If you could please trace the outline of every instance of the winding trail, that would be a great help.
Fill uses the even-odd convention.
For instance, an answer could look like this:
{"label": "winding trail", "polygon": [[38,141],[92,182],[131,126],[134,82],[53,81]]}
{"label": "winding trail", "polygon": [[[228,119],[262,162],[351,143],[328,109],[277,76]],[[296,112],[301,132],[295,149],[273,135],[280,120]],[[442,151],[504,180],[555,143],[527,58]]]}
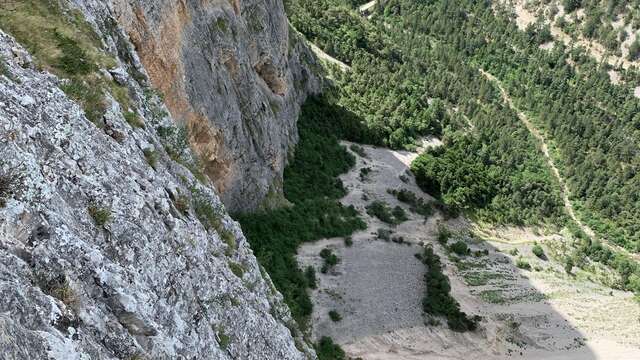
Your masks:
{"label": "winding trail", "polygon": [[491,74],[481,69],[478,70],[488,79],[496,84],[500,90],[504,102],[514,111],[515,111],[518,117],[530,132],[540,144],[540,148],[543,153],[548,165],[552,171],[554,176],[560,185],[561,189],[561,194],[566,212],[568,213],[571,218],[581,229],[585,233],[591,238],[595,237],[594,231],[580,220],[576,215],[572,204],[569,198],[569,190],[564,179],[562,177],[550,154],[545,138],[541,133],[531,122],[525,114],[517,108],[499,80]]}
{"label": "winding trail", "polygon": [[[548,165],[551,169],[554,176],[560,185],[562,198],[565,210],[571,218],[580,228],[588,236],[592,239],[596,239],[597,235],[589,226],[585,224],[576,216],[575,211],[569,197],[570,192],[563,177],[562,177],[549,152],[547,144],[545,139],[541,132],[536,128],[526,115],[516,107],[511,98],[502,85],[499,79],[482,69],[478,70],[488,79],[496,84],[500,90],[504,102],[516,113],[518,117],[540,144],[540,148],[543,153]],[[606,242],[605,245],[620,252],[621,252],[637,261],[640,261],[640,254],[632,253],[617,244]]]}

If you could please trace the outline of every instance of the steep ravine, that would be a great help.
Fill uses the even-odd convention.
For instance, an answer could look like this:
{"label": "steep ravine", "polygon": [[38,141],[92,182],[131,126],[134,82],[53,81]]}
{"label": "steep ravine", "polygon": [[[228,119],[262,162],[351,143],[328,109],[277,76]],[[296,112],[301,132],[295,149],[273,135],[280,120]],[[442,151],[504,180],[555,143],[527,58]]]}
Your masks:
{"label": "steep ravine", "polygon": [[[83,15],[96,29],[104,56],[112,57],[113,66],[96,70],[97,82],[107,84],[100,105],[106,107],[98,120],[87,118],[93,109],[83,108],[67,94],[73,81],[51,74],[47,65],[32,57],[13,37],[0,30],[0,298],[0,359],[316,359],[265,271],[259,266],[238,225],[228,215],[226,209],[243,210],[259,207],[266,196],[277,198],[285,159],[297,136],[295,124],[299,104],[309,92],[319,91],[319,81],[302,62],[316,63],[313,56],[302,43],[290,37],[281,2],[113,1],[72,0],[63,16]],[[178,146],[181,123],[189,127],[192,151],[187,145],[176,155],[169,150]],[[201,159],[201,170],[194,166],[196,155]],[[126,106],[119,94],[127,93]]]}

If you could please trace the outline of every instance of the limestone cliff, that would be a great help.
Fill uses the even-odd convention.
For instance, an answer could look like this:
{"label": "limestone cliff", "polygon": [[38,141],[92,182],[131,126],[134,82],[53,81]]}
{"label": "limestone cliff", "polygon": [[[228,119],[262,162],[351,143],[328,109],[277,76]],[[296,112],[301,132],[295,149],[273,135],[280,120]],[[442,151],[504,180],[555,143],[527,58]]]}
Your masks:
{"label": "limestone cliff", "polygon": [[[180,145],[180,121],[191,127],[191,138],[209,176],[224,192],[225,199],[236,209],[254,208],[279,176],[290,144],[295,140],[296,105],[313,86],[295,54],[306,52],[301,45],[287,40],[287,25],[279,2],[252,6],[211,1],[74,1],[74,5],[95,27],[103,53],[113,58],[113,67],[97,69],[83,79],[66,79],[51,74],[43,63],[34,58],[10,36],[0,30],[0,299],[0,359],[315,359],[267,274],[261,270],[238,226],[228,215],[209,179],[200,176],[191,148]],[[92,93],[77,92],[73,86],[89,81],[103,92],[93,108],[81,107],[73,95],[90,103]],[[151,82],[163,91],[169,110],[149,86]],[[77,11],[59,14],[77,22]],[[54,36],[75,51],[63,35]]]}
{"label": "limestone cliff", "polygon": [[102,1],[74,0],[90,14],[94,14],[95,23],[107,33],[112,25],[108,15],[112,15],[124,29],[134,46],[150,78],[152,85],[160,90],[174,119],[188,125],[191,141],[226,206],[232,211],[244,211],[258,208],[269,193],[280,194],[283,169],[291,146],[297,141],[296,120],[300,104],[308,94],[319,91],[319,81],[303,63],[314,63],[314,57],[290,30],[281,0],[113,0],[106,7]]}

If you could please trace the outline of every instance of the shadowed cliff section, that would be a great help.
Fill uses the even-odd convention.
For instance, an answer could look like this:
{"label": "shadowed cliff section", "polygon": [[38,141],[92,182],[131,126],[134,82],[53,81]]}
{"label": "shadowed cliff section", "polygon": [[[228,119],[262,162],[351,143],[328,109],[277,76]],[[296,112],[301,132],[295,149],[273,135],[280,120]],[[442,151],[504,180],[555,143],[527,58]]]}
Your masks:
{"label": "shadowed cliff section", "polygon": [[130,37],[154,87],[160,90],[173,117],[188,128],[191,142],[208,176],[214,183],[225,205],[232,211],[245,211],[270,206],[263,201],[267,195],[280,195],[282,175],[289,149],[297,140],[296,121],[300,104],[308,94],[319,92],[320,80],[308,69],[315,66],[316,59],[294,32],[289,29],[281,0],[217,1],[163,0],[159,1],[138,0],[129,2],[117,0],[112,3],[116,18]]}

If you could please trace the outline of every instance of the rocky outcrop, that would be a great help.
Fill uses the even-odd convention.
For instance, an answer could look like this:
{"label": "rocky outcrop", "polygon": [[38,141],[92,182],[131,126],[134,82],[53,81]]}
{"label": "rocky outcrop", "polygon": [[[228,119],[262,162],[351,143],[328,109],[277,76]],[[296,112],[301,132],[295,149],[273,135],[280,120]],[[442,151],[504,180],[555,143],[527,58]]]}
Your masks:
{"label": "rocky outcrop", "polygon": [[314,64],[315,60],[309,50],[289,28],[281,0],[112,0],[108,2],[89,0],[74,0],[106,34],[113,25],[109,19],[111,14],[127,34],[147,72],[153,86],[160,90],[174,119],[188,127],[192,143],[223,201],[231,211],[245,211],[259,209],[268,193],[281,194],[282,173],[290,150],[297,140],[296,121],[300,105],[307,94],[319,91],[319,80],[304,63]]}
{"label": "rocky outcrop", "polygon": [[[144,70],[113,21],[104,48],[118,54],[118,66],[102,75],[127,86],[132,106],[141,120],[127,122],[118,102],[107,95],[105,118],[97,126],[86,118],[83,110],[59,89],[68,82],[36,69],[30,57],[10,36],[0,33],[0,277],[0,358],[9,359],[315,359],[312,348],[302,341],[288,310],[266,274],[262,272],[237,224],[230,217],[206,179],[198,180],[188,168],[171,159],[165,149],[175,127],[160,98],[144,88]],[[291,74],[280,51],[262,53],[261,46],[256,47],[259,60],[248,65],[248,55],[221,56],[219,45],[186,49],[197,42],[194,21],[205,21],[187,4],[169,20],[165,2],[150,1],[131,8],[135,21],[127,25],[143,56],[145,51],[179,55],[179,63],[160,56],[157,65],[145,59],[155,83],[162,77],[153,71],[166,71],[168,82],[156,84],[166,93],[172,112],[198,130],[193,139],[213,154],[206,161],[225,164],[208,173],[216,180],[215,171],[225,174],[218,182],[226,187],[227,199],[238,201],[240,192],[231,185],[251,159],[266,159],[258,151],[285,151],[294,137],[294,125],[288,121],[295,113]],[[158,36],[178,48],[162,48],[145,38],[145,26],[168,26],[167,20],[181,26],[182,40],[160,30]],[[272,170],[259,166],[239,185],[241,190],[255,185],[258,174],[271,173],[273,178],[284,160],[275,154]],[[198,0],[209,11],[230,18],[246,7]],[[98,18],[100,11],[112,11],[101,3],[83,2],[84,10],[105,28],[109,18]],[[247,76],[247,66],[261,64],[266,81],[245,98],[241,91],[260,81],[259,71]],[[279,116],[257,110],[258,103],[271,100],[280,105]],[[200,44],[213,44],[212,33],[201,34]],[[193,159],[189,149],[185,150],[180,159]],[[135,39],[133,29],[139,25],[140,39]],[[281,36],[280,27],[267,37]],[[215,73],[214,79],[230,76],[219,82],[206,77]],[[211,60],[211,68],[202,67],[205,59]],[[273,92],[269,85],[283,92],[284,97]],[[261,116],[247,120],[253,111]],[[253,205],[260,198],[255,191]]]}

